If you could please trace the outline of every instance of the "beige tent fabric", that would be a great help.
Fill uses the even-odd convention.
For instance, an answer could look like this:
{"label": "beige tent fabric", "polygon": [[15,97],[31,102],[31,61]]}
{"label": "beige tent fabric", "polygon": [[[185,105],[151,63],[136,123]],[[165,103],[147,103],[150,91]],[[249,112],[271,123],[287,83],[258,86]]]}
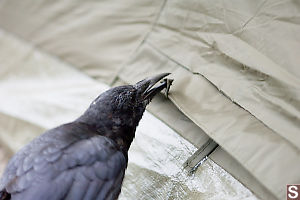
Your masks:
{"label": "beige tent fabric", "polygon": [[[247,110],[274,131],[300,149],[300,139],[299,135],[300,129],[300,74],[299,70],[300,61],[294,52],[300,52],[300,35],[294,33],[300,33],[300,24],[287,25],[289,20],[299,16],[299,8],[293,2],[253,1],[251,5],[238,7],[234,4],[218,2],[213,3],[170,1],[166,5],[153,32],[147,41],[157,49],[185,67],[189,72],[201,74],[232,100]],[[214,28],[215,23],[223,23],[224,27]],[[266,34],[273,32],[272,37],[262,35],[261,31]],[[283,64],[281,57],[290,58]],[[275,10],[285,7],[276,15]],[[231,21],[235,17],[240,21]],[[263,49],[272,49],[271,53],[265,50]],[[261,40],[258,45],[256,38]],[[285,17],[285,24],[281,21]],[[181,12],[176,12],[179,8]]]}
{"label": "beige tent fabric", "polygon": [[64,1],[56,0],[43,0],[38,2],[30,0],[0,0],[0,28],[27,40],[50,54],[52,54],[78,68],[93,78],[98,79],[106,83],[110,83],[114,80],[121,65],[128,57],[131,53],[142,41],[145,36],[150,31],[163,3],[163,1],[157,0],[144,0],[140,1],[128,0],[124,1],[114,0],[97,1],[89,0],[83,2],[79,0],[68,0]]}
{"label": "beige tent fabric", "polygon": [[[264,199],[276,198],[284,200],[286,184],[300,183],[299,165],[300,161],[300,111],[299,57],[300,47],[300,3],[296,0],[248,0],[244,1],[230,0],[196,1],[192,0],[154,1],[90,1],[80,2],[75,0],[63,1],[39,1],[25,0],[21,2],[14,0],[0,0],[0,27],[8,33],[28,41],[36,47],[75,67],[91,77],[111,85],[121,83],[132,83],[148,75],[163,72],[173,72],[172,76],[175,80],[170,95],[173,104],[163,98],[157,99],[149,109],[157,116],[190,142],[199,148],[211,136],[221,147],[212,156],[216,162],[222,166]],[[8,81],[3,87],[15,95],[21,91],[15,91],[14,81],[9,82],[16,70],[6,70],[2,77]],[[80,88],[70,95],[84,95],[84,89],[80,84],[76,85],[75,78],[67,85],[57,83],[56,88],[62,87],[62,93],[75,86]],[[53,117],[59,108],[49,113],[50,118],[39,119],[38,124],[48,127],[63,119]],[[24,107],[17,107],[8,114],[24,120],[19,110],[25,112]],[[29,96],[35,102],[47,102],[42,93],[41,97]],[[45,83],[39,90],[45,92],[45,87],[56,95],[57,91]],[[51,66],[58,63],[54,62],[41,69],[47,74],[51,74]],[[14,60],[8,60],[3,65],[14,65]],[[2,55],[14,55],[14,51],[8,54],[3,48]],[[31,86],[35,84],[29,80],[24,86]],[[7,108],[1,108],[3,113],[8,115]],[[71,113],[74,107],[67,108]],[[28,122],[36,123],[33,118]],[[220,155],[225,155],[227,159],[223,159]],[[67,98],[67,102],[74,98]]]}
{"label": "beige tent fabric", "polygon": [[[299,120],[299,72],[297,68],[300,60],[295,56],[291,56],[296,52],[300,52],[300,45],[289,45],[293,43],[299,44],[299,34],[292,33],[300,33],[299,25],[294,24],[287,29],[280,25],[283,18],[287,21],[291,20],[299,15],[296,2],[273,2],[265,3],[257,1],[247,7],[242,5],[232,7],[228,4],[216,3],[168,1],[153,31],[149,36],[139,51],[124,69],[120,75],[121,79],[134,79],[140,73],[150,73],[156,71],[151,65],[158,66],[160,71],[167,70],[173,73],[175,81],[171,98],[176,105],[180,109],[247,169],[274,195],[281,199],[285,197],[285,185],[291,182],[300,182],[298,167],[300,163],[299,144],[300,125]],[[262,30],[267,33],[272,31],[276,33],[273,37],[266,38],[261,35]],[[283,6],[285,8],[274,17],[268,15]],[[138,73],[134,73],[137,66],[142,66]],[[255,40],[258,36],[262,38],[258,44]],[[282,57],[288,58],[282,64]],[[159,54],[163,56],[156,56],[155,62],[153,56]],[[211,82],[216,88],[209,86]],[[251,114],[243,110],[239,106],[250,112]],[[279,162],[292,164],[277,164]],[[282,35],[287,36],[281,40]],[[280,60],[277,55],[281,55]]]}
{"label": "beige tent fabric", "polygon": [[[80,72],[74,70],[72,66],[66,64],[36,49],[27,43],[0,31],[0,63],[2,67],[0,73],[0,97],[1,101],[0,108],[0,174],[4,166],[10,156],[33,138],[41,134],[44,130],[74,119],[80,115],[97,95],[109,87],[99,83]],[[254,195],[233,177],[209,159],[193,176],[188,175],[186,171],[182,169],[182,163],[196,151],[196,147],[175,132],[155,117],[146,112],[137,130],[137,136],[132,145],[129,154],[129,163],[120,199],[157,199],[161,200],[168,199],[238,199],[257,200]]]}

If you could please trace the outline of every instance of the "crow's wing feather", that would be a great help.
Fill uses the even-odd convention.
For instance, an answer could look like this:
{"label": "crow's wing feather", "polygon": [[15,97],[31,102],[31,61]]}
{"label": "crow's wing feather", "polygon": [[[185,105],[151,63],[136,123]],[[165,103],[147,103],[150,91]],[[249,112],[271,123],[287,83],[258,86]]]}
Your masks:
{"label": "crow's wing feather", "polygon": [[65,199],[79,200],[84,199],[116,199],[120,191],[122,181],[127,163],[125,156],[117,148],[115,143],[110,139],[100,135],[96,131],[84,124],[75,123],[71,123],[52,129],[33,141],[11,159],[5,171],[0,184],[0,190],[4,189],[12,195],[12,200],[17,200],[21,199],[25,200],[34,199],[52,200]]}

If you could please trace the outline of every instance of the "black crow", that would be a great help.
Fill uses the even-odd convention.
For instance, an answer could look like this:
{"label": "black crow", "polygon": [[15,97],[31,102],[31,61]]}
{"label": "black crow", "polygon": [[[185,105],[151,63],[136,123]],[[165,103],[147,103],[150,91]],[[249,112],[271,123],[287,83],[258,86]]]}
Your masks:
{"label": "black crow", "polygon": [[49,130],[29,143],[12,157],[7,166],[0,182],[0,200],[90,200],[117,199],[121,190],[121,187],[128,160],[128,151],[135,135],[135,131],[146,107],[153,97],[163,89],[167,87],[169,81],[166,79],[155,86],[153,86],[170,73],[165,73],[153,77],[145,79],[133,85],[126,85],[113,88],[103,93],[96,98],[82,116],[70,123],[65,124]]}

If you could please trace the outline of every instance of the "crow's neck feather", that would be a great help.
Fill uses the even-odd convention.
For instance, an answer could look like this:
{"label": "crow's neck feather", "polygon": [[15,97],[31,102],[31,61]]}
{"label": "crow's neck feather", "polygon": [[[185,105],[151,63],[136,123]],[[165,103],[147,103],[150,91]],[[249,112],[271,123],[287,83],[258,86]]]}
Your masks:
{"label": "crow's neck feather", "polygon": [[116,117],[112,117],[114,116],[108,112],[97,112],[94,110],[87,110],[83,115],[76,120],[77,122],[81,122],[89,125],[96,129],[99,134],[107,137],[113,140],[118,144],[120,149],[125,152],[127,153],[128,150],[132,142],[135,135],[136,127],[139,123],[134,121],[130,123],[126,122],[122,119],[132,120],[132,116],[124,117],[120,118]]}

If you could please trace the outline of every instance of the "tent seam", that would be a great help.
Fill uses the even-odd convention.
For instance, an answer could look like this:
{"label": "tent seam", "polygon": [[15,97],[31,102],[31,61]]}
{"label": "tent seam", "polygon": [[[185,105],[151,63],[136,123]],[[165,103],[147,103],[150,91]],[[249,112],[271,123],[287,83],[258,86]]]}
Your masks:
{"label": "tent seam", "polygon": [[111,86],[115,84],[116,83],[119,78],[120,80],[119,74],[124,68],[127,64],[127,63],[135,54],[148,39],[150,35],[153,31],[157,24],[162,12],[164,12],[163,11],[168,0],[164,0],[156,17],[153,21],[151,25],[151,27],[149,31],[145,33],[144,37],[143,38],[139,44],[137,46],[131,53],[131,54],[128,59],[123,62],[120,67],[115,74],[115,75],[112,81],[109,85]]}

